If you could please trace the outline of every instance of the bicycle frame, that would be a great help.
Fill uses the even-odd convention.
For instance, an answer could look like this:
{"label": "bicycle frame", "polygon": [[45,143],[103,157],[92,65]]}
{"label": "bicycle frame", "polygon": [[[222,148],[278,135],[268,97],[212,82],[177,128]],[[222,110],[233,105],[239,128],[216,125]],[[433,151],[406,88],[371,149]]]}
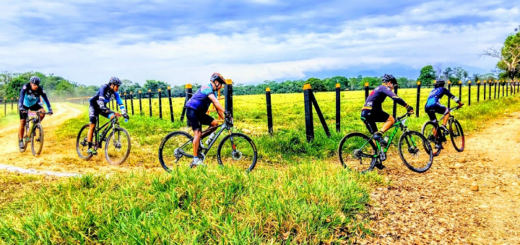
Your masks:
{"label": "bicycle frame", "polygon": [[[105,141],[106,137],[106,136],[110,130],[110,129],[114,129],[117,126],[115,125],[119,126],[118,119],[117,115],[116,117],[115,115],[114,118],[110,119],[111,120],[103,125],[104,126],[99,127],[99,117],[96,123],[95,132],[95,138],[97,143],[99,143],[98,149],[102,147],[102,142]],[[103,130],[103,131],[100,138],[100,136],[99,131]],[[108,124],[111,124],[111,127],[107,127]]]}
{"label": "bicycle frame", "polygon": [[[42,112],[36,111],[37,116],[35,117],[28,117],[26,120],[25,126],[26,128],[26,138],[28,139],[32,135],[37,124],[41,123],[41,119],[39,115],[40,114],[47,114]],[[32,127],[30,126],[30,122],[33,122]]]}
{"label": "bicycle frame", "polygon": [[[220,136],[224,130],[226,130],[230,131],[232,127],[232,122],[230,123],[225,122],[225,123],[216,126],[215,129],[211,128],[206,130],[202,132],[202,134],[207,133],[205,134],[210,134],[209,130],[210,131],[216,132],[214,137],[207,147],[202,147],[202,136],[200,140],[199,153],[201,153],[205,158],[205,156],[209,151]],[[182,148],[185,146],[189,144],[193,144],[193,140],[189,140],[181,146],[178,148]],[[182,151],[181,154],[187,157],[191,158],[195,157],[193,155],[185,153],[186,152]]]}

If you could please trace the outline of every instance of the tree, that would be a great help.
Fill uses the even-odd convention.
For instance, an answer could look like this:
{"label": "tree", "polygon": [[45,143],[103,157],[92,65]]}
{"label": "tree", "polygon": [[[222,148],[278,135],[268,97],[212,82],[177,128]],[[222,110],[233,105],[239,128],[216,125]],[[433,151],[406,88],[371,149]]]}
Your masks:
{"label": "tree", "polygon": [[315,78],[309,78],[306,82],[310,84],[313,91],[326,91],[326,88],[324,83],[321,79]]}
{"label": "tree", "polygon": [[[148,90],[151,90],[152,94],[153,97],[154,95],[154,94],[158,92],[158,89],[161,89],[162,91],[166,91],[168,86],[170,86],[168,84],[162,81],[152,80],[146,80],[146,82],[143,86],[143,91],[141,91],[145,94],[147,94]],[[196,90],[195,87],[200,87],[200,85],[194,84],[193,88],[194,92]]]}
{"label": "tree", "polygon": [[428,65],[424,67],[421,69],[420,77],[419,75],[418,81],[420,81],[422,85],[427,86],[432,86],[433,82],[436,78],[436,74],[432,66],[430,65]]}
{"label": "tree", "polygon": [[504,72],[504,76],[514,80],[515,77],[519,77],[520,73],[520,30],[515,29],[516,33],[509,35],[504,42],[504,46],[499,50],[494,48],[490,48],[484,51],[482,55],[500,59],[496,66]]}

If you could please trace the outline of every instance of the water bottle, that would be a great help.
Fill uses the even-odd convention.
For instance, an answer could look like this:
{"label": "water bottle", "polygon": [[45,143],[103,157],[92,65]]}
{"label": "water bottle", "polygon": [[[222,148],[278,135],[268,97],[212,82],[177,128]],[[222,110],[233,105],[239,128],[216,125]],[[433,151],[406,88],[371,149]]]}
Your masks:
{"label": "water bottle", "polygon": [[205,143],[207,144],[205,145],[209,145],[209,144],[213,139],[215,135],[214,131],[213,134],[212,132],[208,138]]}

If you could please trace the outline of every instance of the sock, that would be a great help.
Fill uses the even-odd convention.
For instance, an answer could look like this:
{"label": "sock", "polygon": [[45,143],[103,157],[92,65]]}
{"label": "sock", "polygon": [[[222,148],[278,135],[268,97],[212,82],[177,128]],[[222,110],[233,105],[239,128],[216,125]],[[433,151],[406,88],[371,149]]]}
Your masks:
{"label": "sock", "polygon": [[200,159],[198,157],[194,157],[194,161],[198,161]]}

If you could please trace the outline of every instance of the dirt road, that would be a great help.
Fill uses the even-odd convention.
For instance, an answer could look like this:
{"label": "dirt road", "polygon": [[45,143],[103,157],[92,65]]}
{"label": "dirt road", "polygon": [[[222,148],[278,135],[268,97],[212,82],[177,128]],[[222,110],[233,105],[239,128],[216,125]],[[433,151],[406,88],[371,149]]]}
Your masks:
{"label": "dirt road", "polygon": [[456,243],[467,244],[520,244],[520,150],[520,113],[506,114],[504,118],[487,124],[485,129],[472,135],[467,135],[466,150],[461,153],[456,152],[449,141],[440,156],[435,158],[432,168],[426,174],[417,174],[410,171],[401,163],[397,155],[389,156],[392,160],[387,168],[379,173],[387,176],[391,183],[389,188],[379,188],[371,194],[372,198],[370,216],[373,220],[370,226],[376,234],[376,238],[368,238],[361,243],[390,244],[452,244]]}

